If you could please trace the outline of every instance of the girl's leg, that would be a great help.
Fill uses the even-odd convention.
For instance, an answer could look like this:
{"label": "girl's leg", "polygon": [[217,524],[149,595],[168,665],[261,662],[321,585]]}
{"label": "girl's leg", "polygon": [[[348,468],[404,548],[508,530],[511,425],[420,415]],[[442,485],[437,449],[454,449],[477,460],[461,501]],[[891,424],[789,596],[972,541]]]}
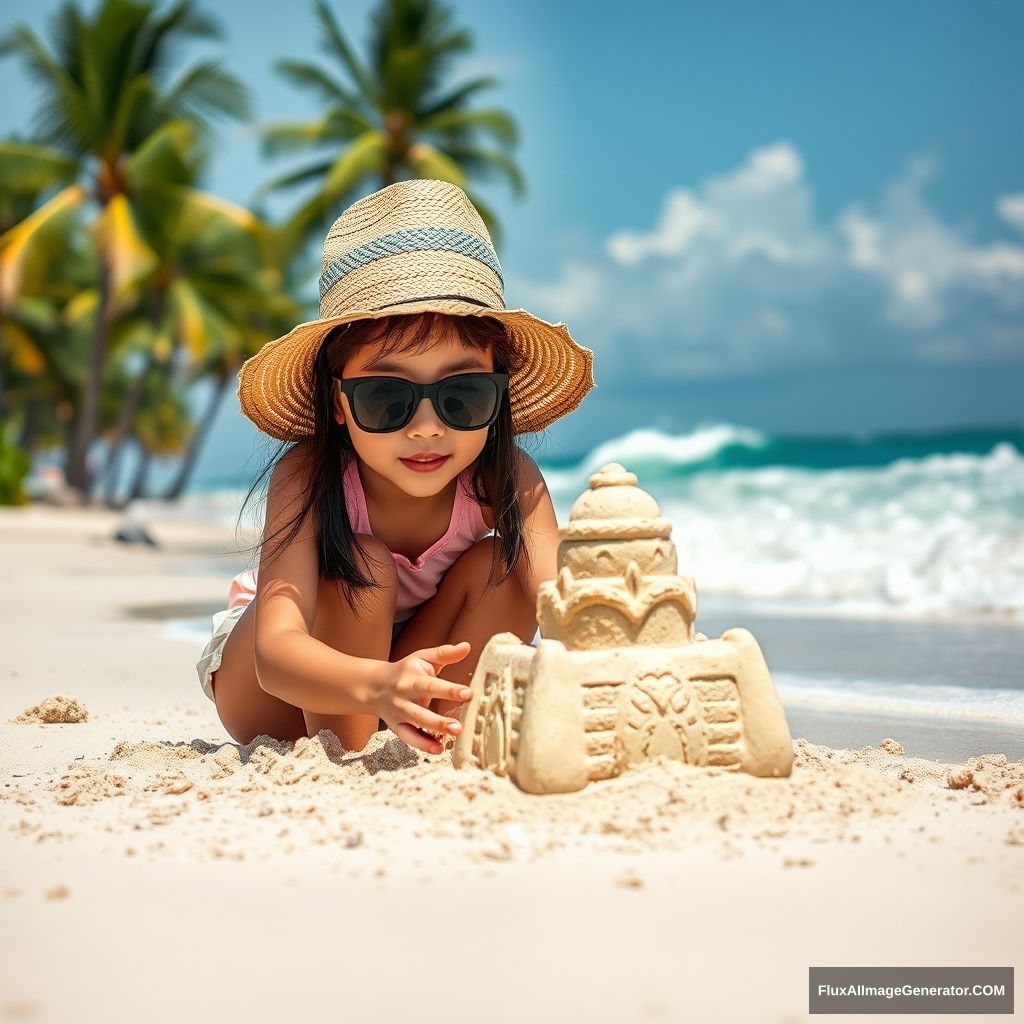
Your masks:
{"label": "girl's leg", "polygon": [[[330,646],[356,657],[388,661],[391,647],[393,624],[397,605],[398,587],[397,573],[390,551],[384,543],[371,535],[357,535],[373,564],[363,563],[364,569],[379,585],[373,590],[358,593],[360,618],[333,584],[328,584],[321,580],[321,590],[311,634]],[[347,750],[362,750],[378,728],[379,720],[377,714],[359,715],[323,715],[303,709],[307,735],[313,738],[323,728],[333,732]]]}
{"label": "girl's leg", "polygon": [[[458,683],[469,684],[483,648],[493,635],[500,632],[512,632],[528,644],[533,640],[538,626],[535,606],[528,601],[515,573],[497,587],[487,587],[495,538],[491,536],[478,542],[464,552],[445,574],[436,594],[419,607],[396,640],[390,656],[390,661],[396,661],[420,648],[465,641],[471,644],[470,653],[461,661],[446,667],[441,674],[442,678]],[[444,714],[465,705],[450,702],[436,702],[433,708]]]}
{"label": "girl's leg", "polygon": [[220,667],[211,676],[211,685],[218,714],[226,731],[237,742],[247,744],[259,735],[267,735],[283,741],[292,741],[307,734],[301,710],[264,691],[259,684],[254,667],[255,605],[254,599],[248,605],[231,630],[224,645]]}
{"label": "girl's leg", "polygon": [[[248,743],[258,735],[268,735],[286,742],[317,733],[321,727],[332,729],[347,749],[362,749],[377,726],[376,716],[331,716],[313,715],[264,691],[256,677],[254,651],[255,602],[251,602],[232,629],[223,649],[221,665],[211,679],[218,713],[226,730],[238,743]],[[363,618],[358,618],[334,585],[320,581],[315,619],[311,635],[332,646],[355,656],[388,659],[393,618],[397,600],[397,578],[390,553],[383,543],[370,535],[357,535],[365,554],[359,558],[362,569],[379,582],[377,587],[360,595]]]}

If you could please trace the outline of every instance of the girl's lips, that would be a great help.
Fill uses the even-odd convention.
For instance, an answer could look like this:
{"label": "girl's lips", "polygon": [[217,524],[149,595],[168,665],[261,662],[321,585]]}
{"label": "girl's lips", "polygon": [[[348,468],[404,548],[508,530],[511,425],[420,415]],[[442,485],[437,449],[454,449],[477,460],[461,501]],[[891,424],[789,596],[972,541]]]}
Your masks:
{"label": "girl's lips", "polygon": [[429,472],[440,468],[451,456],[446,455],[437,459],[425,462],[420,462],[409,459],[399,459],[402,463],[414,471],[419,472]]}

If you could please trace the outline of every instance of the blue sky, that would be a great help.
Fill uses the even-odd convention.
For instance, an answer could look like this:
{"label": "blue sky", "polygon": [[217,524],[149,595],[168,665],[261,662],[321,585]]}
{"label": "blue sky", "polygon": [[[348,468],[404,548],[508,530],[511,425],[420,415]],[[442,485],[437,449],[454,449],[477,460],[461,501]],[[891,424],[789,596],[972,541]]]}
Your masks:
{"label": "blue sky", "polygon": [[[597,387],[578,411],[552,427],[546,451],[568,455],[642,425],[682,433],[704,422],[730,422],[788,434],[905,430],[1020,422],[1024,377],[1024,149],[1019,123],[1024,87],[1024,7],[1013,2],[789,3],[661,3],[639,0],[629,6],[526,0],[510,5],[474,1],[452,4],[458,23],[474,32],[477,51],[454,66],[452,82],[491,72],[504,82],[478,99],[511,112],[523,135],[515,154],[529,186],[522,202],[502,180],[476,185],[503,221],[506,303],[567,324],[576,339],[594,350]],[[258,123],[313,116],[315,100],[279,79],[270,68],[276,57],[317,56],[315,19],[306,5],[224,0],[204,5],[227,29],[224,44],[195,44],[181,59],[217,54],[253,87]],[[206,187],[243,204],[266,179],[304,161],[261,161],[250,128],[226,123]],[[214,476],[257,438],[230,395],[199,471]],[[28,129],[33,97],[17,62],[0,60],[3,130]],[[343,27],[362,52],[370,3],[334,3]],[[25,20],[40,31],[59,4],[44,2],[20,11],[5,4],[1,27]],[[282,195],[270,208],[283,212],[300,198]]]}

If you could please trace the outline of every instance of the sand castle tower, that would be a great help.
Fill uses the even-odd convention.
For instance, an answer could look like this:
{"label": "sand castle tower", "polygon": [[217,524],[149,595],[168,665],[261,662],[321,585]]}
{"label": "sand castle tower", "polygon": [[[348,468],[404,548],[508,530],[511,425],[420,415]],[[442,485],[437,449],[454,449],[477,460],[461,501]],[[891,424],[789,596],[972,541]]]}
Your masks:
{"label": "sand castle tower", "polygon": [[453,764],[507,775],[523,790],[537,794],[576,791],[593,781],[611,778],[633,763],[663,755],[694,765],[775,777],[790,775],[793,757],[791,734],[759,645],[749,630],[734,627],[715,640],[694,631],[697,603],[694,579],[679,575],[670,526],[652,496],[636,486],[636,475],[611,462],[589,478],[589,488],[573,505],[567,525],[560,530],[557,580],[542,584],[536,605],[541,637],[537,646],[527,645],[511,632],[494,635],[483,649],[470,685],[474,694],[461,713],[464,727],[453,748]]}

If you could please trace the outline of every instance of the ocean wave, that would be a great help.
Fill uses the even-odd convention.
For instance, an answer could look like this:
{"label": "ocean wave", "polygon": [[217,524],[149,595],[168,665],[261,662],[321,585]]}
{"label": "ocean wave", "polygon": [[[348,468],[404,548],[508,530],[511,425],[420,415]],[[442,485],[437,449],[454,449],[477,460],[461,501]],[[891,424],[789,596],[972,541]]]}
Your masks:
{"label": "ocean wave", "polygon": [[[784,465],[685,473],[657,478],[639,472],[639,485],[652,494],[670,523],[679,558],[679,573],[695,578],[699,594],[819,603],[835,614],[985,614],[1016,618],[1024,615],[1024,457],[1014,444],[998,440],[986,454],[943,452],[894,459],[887,464],[821,469]],[[586,461],[572,470],[563,468],[549,483],[560,524],[568,521],[573,501],[587,485]],[[624,459],[623,464],[632,471],[636,464]]]}
{"label": "ocean wave", "polygon": [[[561,525],[567,522],[572,504],[587,487],[589,476],[607,462],[618,462],[637,474],[639,485],[653,495],[672,527],[681,574],[695,577],[699,594],[815,605],[830,614],[889,616],[970,614],[1024,619],[1024,430],[1018,427],[909,434],[788,437],[729,423],[703,424],[687,434],[674,435],[655,430],[634,430],[600,443],[582,457],[556,464],[539,459]],[[234,525],[244,493],[230,487],[186,495],[178,513]],[[263,506],[255,499],[247,512],[245,526],[257,531]],[[131,511],[144,513],[144,503],[136,502]]]}

